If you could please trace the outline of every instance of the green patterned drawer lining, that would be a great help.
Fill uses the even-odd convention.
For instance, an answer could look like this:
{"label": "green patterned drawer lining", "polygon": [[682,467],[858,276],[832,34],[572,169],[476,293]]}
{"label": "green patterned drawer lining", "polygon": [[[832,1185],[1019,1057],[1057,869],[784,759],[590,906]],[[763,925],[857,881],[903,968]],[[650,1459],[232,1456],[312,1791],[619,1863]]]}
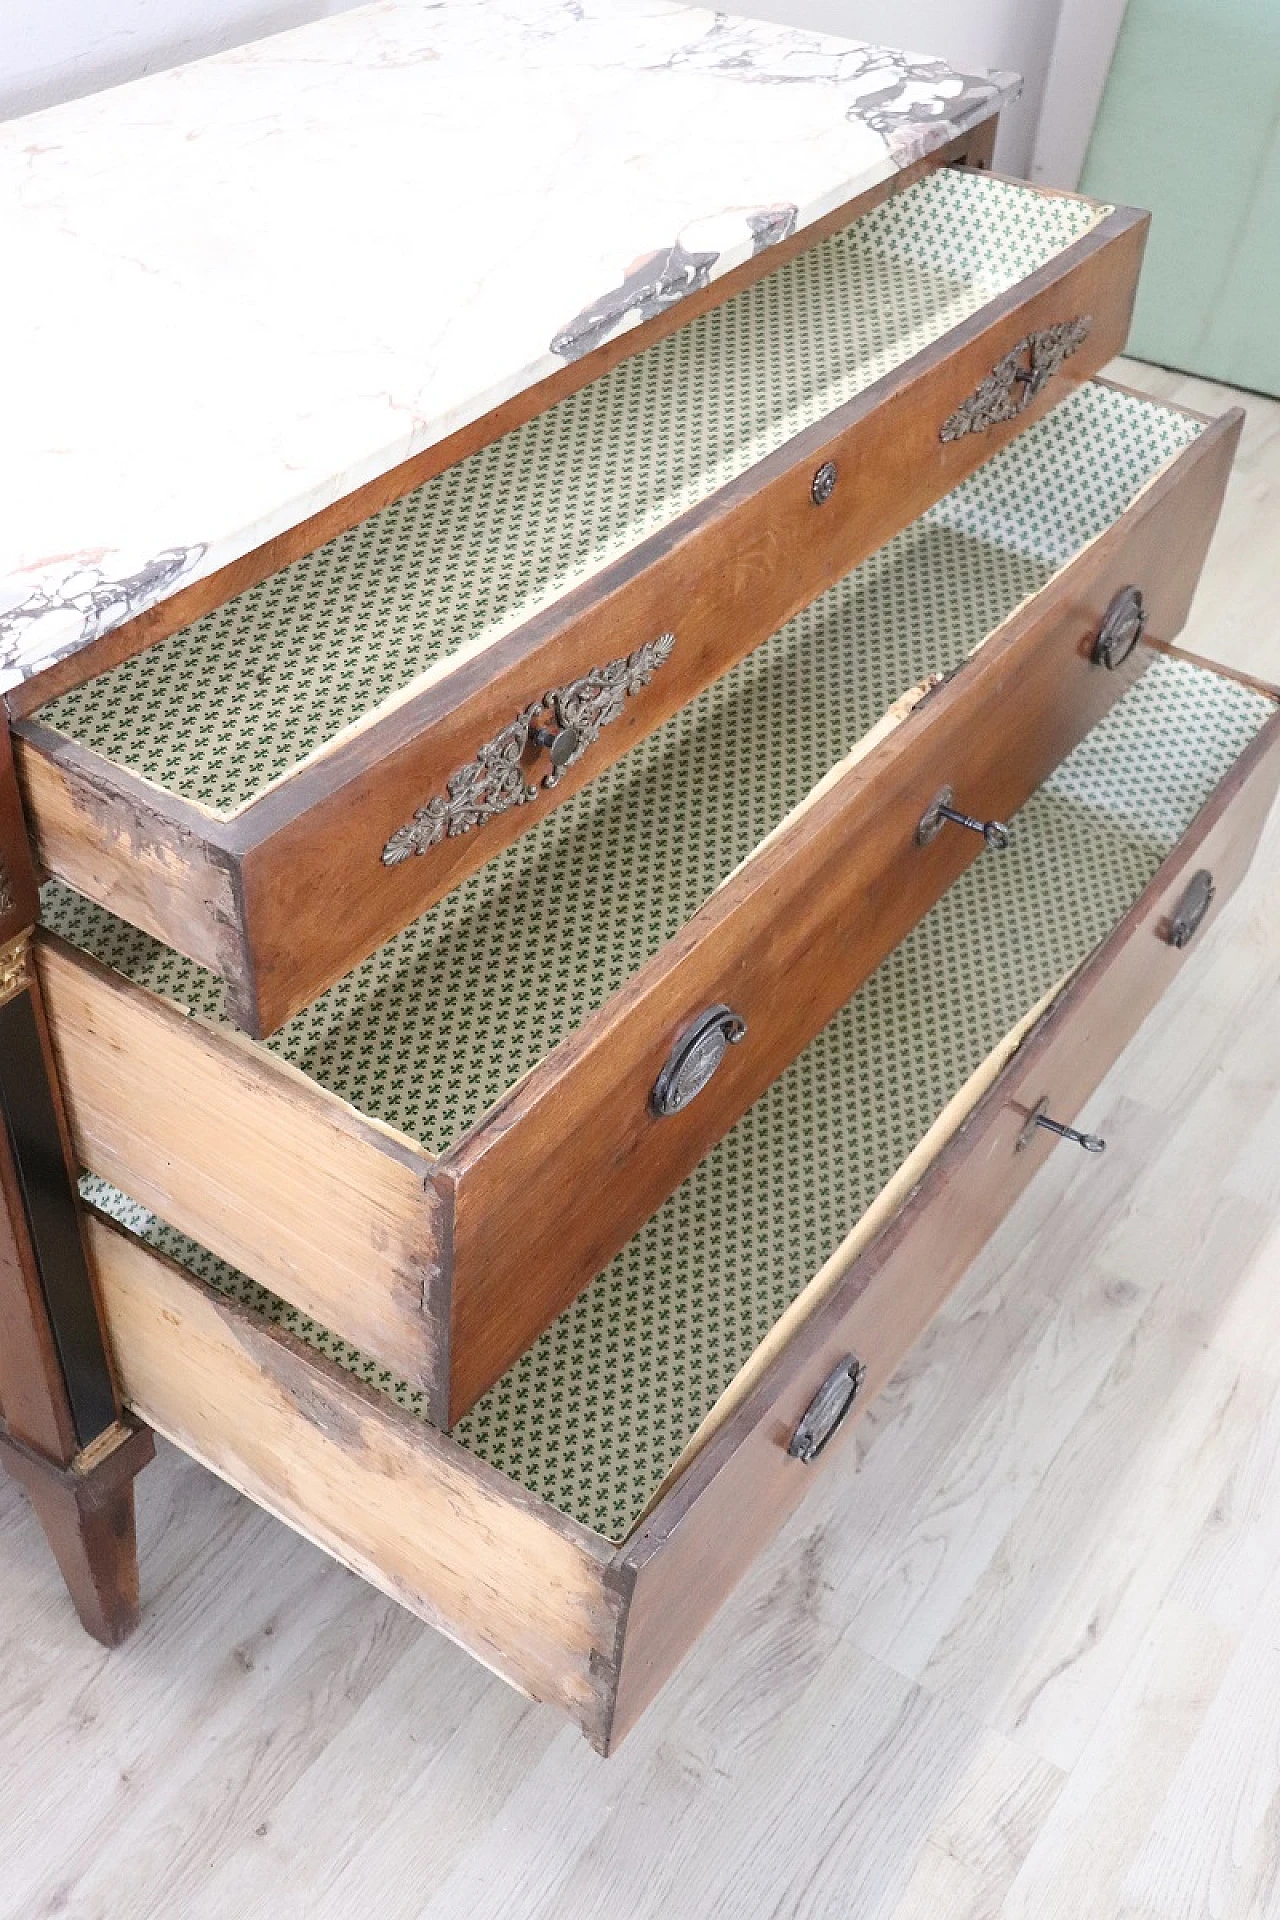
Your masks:
{"label": "green patterned drawer lining", "polygon": [[[613,1262],[454,1429],[461,1444],[567,1514],[611,1539],[623,1539],[720,1395],[960,1087],[1029,1008],[1100,941],[1134,901],[1174,842],[1274,708],[1261,695],[1184,663],[1161,658],[1020,813],[1009,852],[979,860]],[[421,1417],[422,1398],[410,1387],[109,1188],[90,1181],[91,1198],[213,1286],[288,1329]]]}
{"label": "green patterned drawer lining", "polygon": [[[683,925],[716,887],[906,690],[932,672],[949,670],[1060,564],[1115,521],[1145,481],[1198,432],[1183,416],[1102,387],[1086,387],[1014,442],[920,522],[915,523],[660,729],[264,1042],[335,1094],[440,1154]],[[62,886],[45,893],[46,922],[137,982],[216,1020],[223,992],[217,978]]]}
{"label": "green patterned drawer lining", "polygon": [[1070,245],[1097,223],[1095,207],[950,170],[930,176],[836,235],[353,529],[146,652],[44,708],[40,718],[109,758],[206,807],[229,813],[441,659],[519,624],[861,391]]}

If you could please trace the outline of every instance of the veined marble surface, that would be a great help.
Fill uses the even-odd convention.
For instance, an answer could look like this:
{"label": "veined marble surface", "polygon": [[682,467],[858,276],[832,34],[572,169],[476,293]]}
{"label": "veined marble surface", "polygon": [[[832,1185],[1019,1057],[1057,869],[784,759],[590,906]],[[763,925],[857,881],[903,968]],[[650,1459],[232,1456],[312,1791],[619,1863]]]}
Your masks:
{"label": "veined marble surface", "polygon": [[620,331],[710,281],[982,119],[1017,86],[1013,75],[963,75],[938,61],[654,0],[380,0],[378,4],[0,126],[0,685],[13,684],[428,446]]}

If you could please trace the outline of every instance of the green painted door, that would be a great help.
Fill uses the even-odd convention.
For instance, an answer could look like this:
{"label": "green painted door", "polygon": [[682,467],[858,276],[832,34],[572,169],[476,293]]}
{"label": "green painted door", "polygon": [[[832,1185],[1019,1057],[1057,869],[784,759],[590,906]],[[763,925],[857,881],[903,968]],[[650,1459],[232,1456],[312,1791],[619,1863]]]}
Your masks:
{"label": "green painted door", "polygon": [[1153,222],[1129,349],[1137,357],[1280,396],[1280,0],[1130,0],[1085,165],[1080,190],[1094,197],[1151,208]]}

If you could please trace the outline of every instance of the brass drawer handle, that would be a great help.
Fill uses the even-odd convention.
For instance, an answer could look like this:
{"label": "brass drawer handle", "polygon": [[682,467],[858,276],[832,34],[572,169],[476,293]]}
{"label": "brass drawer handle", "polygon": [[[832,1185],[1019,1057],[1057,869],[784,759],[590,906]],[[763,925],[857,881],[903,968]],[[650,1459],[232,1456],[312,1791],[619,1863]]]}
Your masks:
{"label": "brass drawer handle", "polygon": [[939,436],[943,442],[956,441],[974,432],[984,432],[1021,414],[1059,371],[1066,360],[1082,346],[1093,325],[1092,315],[1083,315],[1031,333],[1015,344],[996,364],[978,387],[943,423]]}
{"label": "brass drawer handle", "polygon": [[1187,945],[1203,921],[1215,896],[1215,884],[1210,870],[1200,869],[1192,876],[1170,920],[1167,937],[1169,944],[1179,950]]}
{"label": "brass drawer handle", "polygon": [[997,820],[982,821],[957,809],[951,804],[954,798],[953,788],[944,787],[930,804],[917,826],[916,839],[918,845],[924,846],[933,840],[945,824],[950,823],[981,834],[987,850],[1000,851],[1007,849],[1011,837],[1009,827]]}
{"label": "brass drawer handle", "polygon": [[651,1111],[658,1117],[666,1117],[682,1111],[703,1090],[720,1066],[728,1047],[742,1042],[747,1030],[745,1021],[727,1006],[718,1003],[700,1015],[677,1041],[654,1085],[650,1098]]}
{"label": "brass drawer handle", "polygon": [[1054,1120],[1048,1114],[1048,1096],[1040,1100],[1032,1111],[1016,1143],[1016,1151],[1022,1152],[1033,1143],[1040,1130],[1046,1130],[1058,1137],[1078,1145],[1091,1154],[1102,1154],[1106,1149],[1106,1142],[1099,1135],[1084,1132]]}
{"label": "brass drawer handle", "polygon": [[820,1456],[849,1413],[865,1380],[866,1366],[853,1353],[844,1357],[822,1383],[795,1429],[787,1450],[789,1456],[809,1465]]}
{"label": "brass drawer handle", "polygon": [[676,635],[667,631],[629,654],[594,669],[574,682],[550,690],[519,714],[447,780],[447,797],[434,796],[415,811],[413,818],[391,835],[380,856],[388,868],[430,850],[446,838],[463,835],[512,808],[535,799],[539,788],[528,779],[522,762],[530,744],[548,750],[552,767],[539,784],[553,789],[567,768],[577,762],[605,727],[620,717],[628,697],[643,689],[672,654]]}
{"label": "brass drawer handle", "polygon": [[1145,633],[1147,617],[1143,595],[1137,587],[1131,585],[1123,588],[1113,598],[1106,609],[1092,652],[1092,660],[1110,670],[1118,668],[1133,652]]}

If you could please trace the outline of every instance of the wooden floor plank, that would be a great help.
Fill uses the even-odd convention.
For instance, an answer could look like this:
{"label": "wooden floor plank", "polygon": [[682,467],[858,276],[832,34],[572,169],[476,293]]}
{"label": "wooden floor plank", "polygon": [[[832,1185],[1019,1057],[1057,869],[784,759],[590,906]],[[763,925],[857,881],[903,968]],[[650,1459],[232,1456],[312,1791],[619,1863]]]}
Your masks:
{"label": "wooden floor plank", "polygon": [[1262,1397],[1259,1379],[1171,1328],[1149,1330],[1144,1317],[1088,1408],[925,1668],[923,1682],[954,1699],[961,1698],[1031,1750],[1069,1771],[1096,1723],[1242,1448]]}
{"label": "wooden floor plank", "polygon": [[1059,1771],[1030,1756],[995,1731],[984,1729],[950,1798],[930,1831],[910,1881],[887,1920],[983,1920],[992,1915],[1052,1813],[1063,1789],[1064,1777]]}
{"label": "wooden floor plank", "polygon": [[[618,1800],[612,1820],[592,1841],[576,1870],[530,1909],[541,1920],[572,1914],[626,1913],[636,1920],[661,1920],[680,1912],[731,1920],[745,1911],[782,1920],[831,1920],[854,1913],[872,1920],[895,1906],[928,1834],[981,1733],[972,1720],[870,1659],[846,1638],[833,1645],[820,1675],[774,1722],[767,1745],[757,1749],[775,1784],[771,1796],[741,1799],[738,1768],[723,1744],[719,1766],[689,1768],[682,1750],[668,1739],[655,1744],[652,1767],[642,1779],[642,1798],[658,1814],[655,1827],[637,1825],[627,1800]],[[816,1792],[824,1803],[820,1846],[806,1804]],[[688,1821],[686,1811],[695,1796],[703,1807],[705,1824]],[[666,1830],[667,1843],[655,1849],[656,1830]],[[466,1909],[456,1903],[440,1910],[452,1916]]]}
{"label": "wooden floor plank", "polygon": [[1189,1608],[1225,1631],[1240,1633],[1263,1602],[1265,1591],[1280,1565],[1280,1394],[1277,1390],[1265,1406],[1228,1478],[1219,1490],[1208,1517],[1182,1563],[1170,1590],[1171,1601]]}
{"label": "wooden floor plank", "polygon": [[[1075,1259],[1056,1308],[1047,1314],[1037,1338],[1024,1340],[1005,1381],[972,1402],[972,1419],[955,1436],[930,1487],[911,1513],[904,1552],[901,1546],[857,1586],[852,1628],[860,1644],[907,1674],[918,1677],[977,1581],[987,1572],[1002,1543],[1133,1334],[1145,1304],[1139,1288],[1095,1267],[1086,1253]],[[1023,1259],[1018,1265],[1028,1283],[1041,1279]]]}
{"label": "wooden floor plank", "polygon": [[1078,1920],[1078,1916],[1113,1914],[1121,1884],[1223,1678],[1239,1638],[1171,1600],[1160,1609],[1043,1824],[999,1910],[1002,1920]]}
{"label": "wooden floor plank", "polygon": [[1117,1920],[1144,1920],[1153,1915],[1219,1916],[1231,1912],[1256,1916],[1275,1912],[1278,1866],[1275,1850],[1280,1793],[1280,1634],[1275,1630],[1280,1609],[1280,1572],[1278,1568],[1218,1688],[1214,1693],[1161,1806],[1119,1890]]}
{"label": "wooden floor plank", "polygon": [[1272,1308],[1280,1293],[1280,1218],[1272,1220],[1264,1242],[1258,1249],[1229,1300],[1224,1301],[1213,1332],[1214,1344],[1255,1368],[1266,1372],[1274,1379],[1280,1379],[1280,1329]]}

